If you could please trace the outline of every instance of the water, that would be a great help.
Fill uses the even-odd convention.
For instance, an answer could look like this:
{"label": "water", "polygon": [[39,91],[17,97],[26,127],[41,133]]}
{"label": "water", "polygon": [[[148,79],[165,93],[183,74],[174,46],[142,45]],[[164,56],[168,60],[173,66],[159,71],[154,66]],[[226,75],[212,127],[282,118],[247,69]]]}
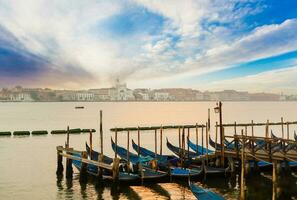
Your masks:
{"label": "water", "polygon": [[[58,181],[55,174],[56,168],[56,146],[63,145],[66,139],[66,135],[47,135],[45,136],[9,137],[0,137],[0,199],[195,199],[188,188],[186,183],[162,183],[140,186],[122,186],[115,188],[107,184],[100,186],[96,185],[95,181],[90,181],[84,185],[79,183],[76,169],[72,183],[65,180]],[[211,107],[211,118],[212,124],[219,117],[213,112],[214,102],[172,102],[168,103],[152,102],[145,103],[141,102],[132,102],[130,103],[0,103],[0,130],[4,131],[45,129],[49,131],[55,129],[66,129],[68,124],[71,128],[92,128],[99,129],[99,109],[103,110],[104,142],[104,153],[110,156],[114,155],[110,146],[110,137],[114,135],[108,130],[113,127],[183,124],[205,123],[207,119],[207,109]],[[289,121],[296,120],[297,102],[225,102],[223,106],[223,118],[225,123],[242,122],[249,122],[252,118],[255,122],[274,121],[280,121],[280,116]],[[201,184],[223,195],[228,199],[237,199],[239,194],[238,177],[231,178],[212,178]],[[250,199],[271,199],[271,190],[272,184],[269,178],[262,176],[251,179],[247,183]],[[88,134],[70,135],[70,145],[76,149],[84,150],[84,143],[90,139]],[[296,199],[296,179],[285,180],[284,187],[280,189],[288,193],[286,198]],[[154,132],[145,131],[141,136],[141,145],[154,150]],[[163,137],[163,153],[170,153],[164,144],[167,136],[173,144],[178,144],[177,131],[165,130]],[[118,136],[119,145],[126,146],[126,135],[123,133]],[[94,148],[99,150],[99,136],[95,134],[93,140]],[[255,134],[264,136],[264,128],[255,128]],[[290,137],[294,136],[293,132],[297,127],[290,125]],[[280,136],[280,127],[273,127],[274,133]],[[79,105],[83,105],[86,109],[73,109]],[[233,134],[233,129],[226,130],[226,134]],[[132,133],[131,138],[136,140],[137,135]],[[210,133],[214,138],[214,129]],[[194,141],[194,133],[192,137]]]}

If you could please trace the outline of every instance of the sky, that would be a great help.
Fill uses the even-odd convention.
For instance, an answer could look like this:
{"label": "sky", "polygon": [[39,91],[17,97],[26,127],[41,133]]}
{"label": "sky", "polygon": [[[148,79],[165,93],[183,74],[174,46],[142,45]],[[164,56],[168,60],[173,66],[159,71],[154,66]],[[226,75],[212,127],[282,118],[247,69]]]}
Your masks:
{"label": "sky", "polygon": [[62,0],[0,0],[0,87],[12,87],[19,84],[25,87],[48,87],[58,89],[79,89],[108,87],[113,86],[117,78],[127,83],[129,88],[192,88],[202,90],[218,90],[233,89],[241,91],[260,92],[270,92],[290,94],[297,94],[297,1],[293,0],[181,0],[111,0],[107,1],[83,0],[74,0],[70,1]]}

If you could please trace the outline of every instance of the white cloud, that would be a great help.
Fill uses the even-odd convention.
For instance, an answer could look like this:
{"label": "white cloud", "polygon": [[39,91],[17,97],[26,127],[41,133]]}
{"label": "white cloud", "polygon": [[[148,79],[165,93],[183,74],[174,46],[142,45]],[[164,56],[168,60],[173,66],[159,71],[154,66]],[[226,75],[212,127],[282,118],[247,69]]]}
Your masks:
{"label": "white cloud", "polygon": [[289,94],[292,93],[296,93],[297,91],[296,84],[297,86],[297,66],[293,67],[283,69],[273,70],[254,75],[251,75],[243,77],[226,80],[221,81],[217,81],[207,85],[208,89],[218,90],[227,89],[232,89],[248,91],[257,92],[277,92],[279,93],[284,92]]}

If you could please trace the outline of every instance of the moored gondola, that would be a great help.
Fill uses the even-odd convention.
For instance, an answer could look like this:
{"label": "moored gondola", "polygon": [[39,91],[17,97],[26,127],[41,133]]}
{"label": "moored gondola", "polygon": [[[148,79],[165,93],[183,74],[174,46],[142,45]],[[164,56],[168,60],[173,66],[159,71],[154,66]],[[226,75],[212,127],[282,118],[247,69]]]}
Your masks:
{"label": "moored gondola", "polygon": [[138,147],[140,151],[140,155],[145,156],[155,156],[156,154],[157,163],[163,168],[165,167],[170,168],[170,176],[175,177],[185,178],[192,177],[197,177],[201,175],[203,171],[201,168],[193,168],[177,167],[178,163],[179,161],[180,163],[180,159],[174,156],[164,155],[164,156],[157,154],[154,153],[146,148],[140,147],[132,141],[132,144],[135,151],[138,151]]}
{"label": "moored gondola", "polygon": [[198,156],[198,154],[194,152],[190,151],[184,150],[181,148],[175,146],[171,144],[168,140],[168,138],[166,138],[167,142],[167,146],[169,150],[170,150],[176,155],[180,157],[183,152],[184,154],[184,158],[185,158],[188,159],[186,158],[192,159]]}
{"label": "moored gondola", "polygon": [[[136,182],[140,180],[140,176],[138,174],[125,172],[124,171],[120,171],[119,173],[118,180],[120,182]],[[97,176],[98,172],[98,167],[94,165],[90,164],[88,164],[87,171],[89,175],[93,176]],[[109,180],[111,181],[113,180],[112,173],[105,170],[104,169],[102,177],[104,181],[105,180]],[[78,160],[72,160],[73,165],[80,171],[82,162]],[[75,156],[79,158],[81,158],[81,155],[79,154],[73,154],[73,156]]]}
{"label": "moored gondola", "polygon": [[166,172],[155,169],[150,168],[150,164],[154,165],[152,161],[154,160],[153,158],[149,156],[145,157],[141,157],[136,155],[136,154],[130,152],[124,148],[115,144],[111,137],[111,139],[112,149],[123,159],[127,161],[128,161],[127,157],[129,160],[130,161],[136,169],[137,167],[139,171],[140,169],[141,178],[145,181],[156,181],[164,179],[168,174]]}
{"label": "moored gondola", "polygon": [[199,145],[194,144],[190,139],[188,139],[188,143],[189,147],[199,155],[204,155],[208,153],[208,154],[213,153],[214,153],[214,151],[203,147]]}

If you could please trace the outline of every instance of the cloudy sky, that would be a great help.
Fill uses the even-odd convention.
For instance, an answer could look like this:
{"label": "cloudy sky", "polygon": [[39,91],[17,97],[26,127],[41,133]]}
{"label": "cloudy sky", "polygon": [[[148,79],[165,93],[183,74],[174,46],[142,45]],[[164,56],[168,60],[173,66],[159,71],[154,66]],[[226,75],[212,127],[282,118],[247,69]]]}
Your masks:
{"label": "cloudy sky", "polygon": [[46,87],[71,89],[108,87],[114,84],[116,78],[128,83],[129,88],[146,87],[152,88],[175,87],[194,88],[202,90],[213,90],[232,89],[248,91],[297,93],[297,2],[293,0],[183,0],[110,0],[106,1],[84,0],[25,0],[0,0],[0,87],[8,87],[19,85],[30,87]]}

